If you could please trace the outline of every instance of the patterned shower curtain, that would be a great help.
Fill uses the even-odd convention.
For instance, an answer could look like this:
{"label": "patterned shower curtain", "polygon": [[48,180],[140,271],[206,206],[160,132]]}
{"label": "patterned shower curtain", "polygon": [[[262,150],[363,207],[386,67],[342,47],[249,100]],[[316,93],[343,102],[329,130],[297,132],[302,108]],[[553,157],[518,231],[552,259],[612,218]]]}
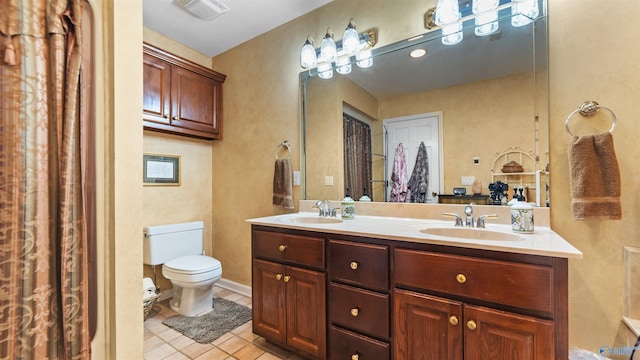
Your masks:
{"label": "patterned shower curtain", "polygon": [[92,300],[88,296],[88,234],[93,222],[88,220],[93,199],[87,184],[92,182],[92,151],[86,148],[91,140],[85,100],[88,89],[79,90],[84,80],[81,75],[83,62],[81,28],[84,0],[0,0],[0,345],[0,359],[90,359],[89,307]]}
{"label": "patterned shower curtain", "polygon": [[363,195],[363,191],[366,191],[367,195],[372,198],[372,186],[371,182],[372,176],[371,128],[368,124],[343,113],[344,155],[344,169],[345,193],[348,188],[353,199],[357,200]]}

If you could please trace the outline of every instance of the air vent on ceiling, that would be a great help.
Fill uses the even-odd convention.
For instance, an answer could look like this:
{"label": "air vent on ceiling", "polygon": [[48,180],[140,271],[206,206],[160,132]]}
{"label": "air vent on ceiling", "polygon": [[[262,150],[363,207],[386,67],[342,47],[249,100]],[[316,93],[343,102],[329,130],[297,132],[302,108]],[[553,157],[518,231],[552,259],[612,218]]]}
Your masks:
{"label": "air vent on ceiling", "polygon": [[199,18],[204,20],[209,21],[215,18],[228,11],[230,9],[220,2],[216,0],[175,0],[176,4],[193,15]]}

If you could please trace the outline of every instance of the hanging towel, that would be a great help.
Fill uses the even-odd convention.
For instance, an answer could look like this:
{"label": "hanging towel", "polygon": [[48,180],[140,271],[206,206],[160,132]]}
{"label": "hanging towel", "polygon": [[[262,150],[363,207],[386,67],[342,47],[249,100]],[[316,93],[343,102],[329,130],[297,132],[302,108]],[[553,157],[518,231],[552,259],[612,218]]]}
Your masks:
{"label": "hanging towel", "polygon": [[276,159],[275,164],[275,168],[273,182],[273,204],[282,207],[289,209],[294,209],[293,196],[293,183],[292,179],[293,177],[290,160],[288,159]]}
{"label": "hanging towel", "polygon": [[569,142],[568,155],[570,169],[571,199],[572,212],[574,220],[600,219],[611,220],[621,220],[621,205],[620,201],[621,187],[619,168],[614,148],[612,134],[608,132],[599,134],[573,137]]}
{"label": "hanging towel", "polygon": [[394,164],[391,177],[392,185],[391,193],[390,202],[405,202],[406,198],[407,188],[407,180],[406,157],[404,153],[404,148],[402,143],[400,143],[397,148],[394,157]]}
{"label": "hanging towel", "polygon": [[427,199],[428,179],[429,174],[428,167],[428,161],[426,147],[423,141],[420,143],[413,171],[411,177],[408,182],[409,195],[406,202],[419,203],[425,203]]}

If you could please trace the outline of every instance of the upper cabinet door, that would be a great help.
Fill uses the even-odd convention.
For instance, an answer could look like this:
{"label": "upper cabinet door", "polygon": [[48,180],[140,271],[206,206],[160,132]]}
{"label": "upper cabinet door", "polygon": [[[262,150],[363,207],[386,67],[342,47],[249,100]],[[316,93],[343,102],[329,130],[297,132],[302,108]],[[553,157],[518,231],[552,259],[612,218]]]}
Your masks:
{"label": "upper cabinet door", "polygon": [[220,139],[222,135],[222,85],[227,76],[144,43],[143,51],[144,69],[143,124],[145,129],[205,139]]}
{"label": "upper cabinet door", "polygon": [[172,73],[172,106],[173,112],[172,125],[183,128],[219,135],[220,133],[220,123],[218,118],[221,108],[221,84],[217,81],[193,72],[175,66]]}
{"label": "upper cabinet door", "polygon": [[170,102],[171,68],[170,64],[148,54],[143,54],[143,74],[144,78],[143,87],[143,120],[169,125],[171,113]]}

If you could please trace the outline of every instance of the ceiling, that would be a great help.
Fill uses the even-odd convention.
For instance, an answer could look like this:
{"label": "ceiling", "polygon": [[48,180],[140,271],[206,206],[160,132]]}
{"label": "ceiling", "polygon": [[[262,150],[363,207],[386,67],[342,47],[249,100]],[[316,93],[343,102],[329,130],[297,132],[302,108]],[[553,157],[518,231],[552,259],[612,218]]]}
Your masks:
{"label": "ceiling", "polygon": [[227,6],[229,10],[210,21],[202,20],[192,15],[179,6],[172,0],[143,0],[143,22],[144,26],[160,34],[209,56],[213,57],[277,27],[328,3],[333,0],[213,0]]}

